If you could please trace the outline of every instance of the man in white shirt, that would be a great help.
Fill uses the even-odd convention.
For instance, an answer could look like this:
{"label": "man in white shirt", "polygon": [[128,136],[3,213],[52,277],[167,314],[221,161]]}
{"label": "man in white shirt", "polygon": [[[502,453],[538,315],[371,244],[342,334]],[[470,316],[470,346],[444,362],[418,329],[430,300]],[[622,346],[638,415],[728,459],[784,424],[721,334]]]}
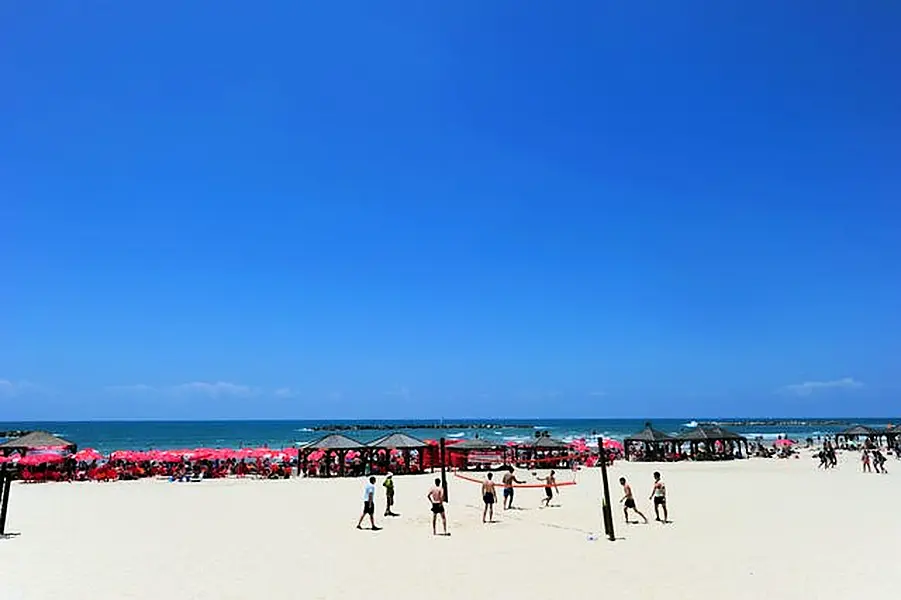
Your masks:
{"label": "man in white shirt", "polygon": [[362,529],[362,523],[365,517],[368,515],[371,525],[371,529],[375,531],[379,530],[374,521],[375,504],[374,502],[376,478],[374,476],[369,478],[368,483],[364,486],[363,499],[363,511],[360,517],[357,525],[357,529]]}

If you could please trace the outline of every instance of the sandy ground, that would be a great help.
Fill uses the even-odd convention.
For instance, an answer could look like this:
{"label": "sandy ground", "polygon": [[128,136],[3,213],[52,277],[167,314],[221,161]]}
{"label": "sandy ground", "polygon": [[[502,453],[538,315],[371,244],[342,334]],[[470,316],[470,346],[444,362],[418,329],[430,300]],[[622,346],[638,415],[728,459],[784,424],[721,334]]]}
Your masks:
{"label": "sandy ground", "polygon": [[518,490],[517,499],[523,510],[498,513],[499,524],[482,525],[478,484],[450,478],[449,538],[432,538],[426,492],[433,476],[397,478],[397,519],[378,518],[383,532],[355,530],[361,504],[363,480],[213,481],[185,485],[158,481],[13,486],[8,530],[20,535],[0,541],[0,600],[248,599],[261,598],[345,599],[390,598],[396,600],[486,597],[555,598],[569,596],[659,598],[831,598],[896,596],[901,588],[898,565],[901,536],[901,461],[889,461],[890,475],[861,475],[855,455],[848,455],[836,471],[816,471],[814,460],[758,460],[713,464],[652,465],[619,463],[611,470],[612,496],[619,502],[619,476],[630,478],[644,513],[654,514],[649,498],[652,470],[661,468],[668,488],[671,525],[625,525],[617,504],[615,514],[618,542],[587,538],[600,530],[599,471],[581,470],[577,486],[566,487],[550,509],[539,509],[542,490]]}

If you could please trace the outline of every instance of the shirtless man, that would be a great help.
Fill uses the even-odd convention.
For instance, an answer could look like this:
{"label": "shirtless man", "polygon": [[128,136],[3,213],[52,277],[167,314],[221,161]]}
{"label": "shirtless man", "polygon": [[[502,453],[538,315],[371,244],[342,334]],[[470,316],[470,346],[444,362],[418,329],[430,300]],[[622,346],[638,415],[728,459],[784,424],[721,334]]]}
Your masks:
{"label": "shirtless man", "polygon": [[545,482],[545,488],[546,497],[544,501],[545,503],[545,507],[549,507],[549,504],[553,497],[555,491],[559,496],[559,489],[555,477],[555,472],[553,469],[547,477],[541,478],[536,476],[537,480]]}
{"label": "shirtless man", "polygon": [[[656,518],[656,520],[664,523],[668,523],[668,514],[666,500],[666,489],[665,485],[661,480],[661,474],[658,472],[653,472],[654,481],[655,481],[650,499],[653,499]],[[664,516],[662,520],[660,518],[660,509],[662,506]]]}
{"label": "shirtless man", "polygon": [[502,479],[503,486],[504,510],[513,509],[514,489],[513,484],[516,483],[521,484],[526,483],[517,479],[514,474],[514,468],[508,465],[507,470]]}
{"label": "shirtless man", "polygon": [[484,506],[482,519],[483,523],[489,522],[493,522],[493,507],[496,502],[496,493],[495,484],[493,481],[493,474],[489,472],[487,475],[487,479],[483,482],[481,490]]}
{"label": "shirtless man", "polygon": [[447,536],[447,526],[444,502],[444,492],[442,487],[440,478],[434,479],[434,486],[429,492],[427,497],[431,504],[432,520],[433,535],[437,535],[436,526],[437,519],[440,514],[443,526],[443,535]]}
{"label": "shirtless man", "polygon": [[629,510],[633,511],[642,518],[645,524],[648,524],[648,519],[637,509],[632,490],[630,485],[627,483],[626,478],[622,477],[618,480],[623,488],[624,496],[620,501],[624,506],[624,514],[626,523],[631,525],[632,521],[629,518]]}

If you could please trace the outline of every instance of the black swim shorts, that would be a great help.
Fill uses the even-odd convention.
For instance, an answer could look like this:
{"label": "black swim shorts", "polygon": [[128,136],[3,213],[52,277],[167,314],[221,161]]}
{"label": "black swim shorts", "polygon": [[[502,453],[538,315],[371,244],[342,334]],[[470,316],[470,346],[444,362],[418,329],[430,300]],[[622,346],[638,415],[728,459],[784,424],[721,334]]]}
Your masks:
{"label": "black swim shorts", "polygon": [[483,498],[484,503],[489,505],[494,504],[495,499],[493,494],[489,493],[484,493]]}
{"label": "black swim shorts", "polygon": [[666,504],[666,498],[664,497],[659,497],[659,496],[654,498],[654,502],[655,506],[665,506]]}
{"label": "black swim shorts", "polygon": [[439,503],[432,503],[432,505],[431,510],[433,514],[441,514],[445,512],[445,510],[443,504]]}
{"label": "black swim shorts", "polygon": [[369,501],[364,501],[363,510],[363,514],[368,515],[373,515],[375,510],[374,503]]}
{"label": "black swim shorts", "polygon": [[625,507],[629,509],[635,509],[636,505],[634,499],[630,498],[625,500]]}

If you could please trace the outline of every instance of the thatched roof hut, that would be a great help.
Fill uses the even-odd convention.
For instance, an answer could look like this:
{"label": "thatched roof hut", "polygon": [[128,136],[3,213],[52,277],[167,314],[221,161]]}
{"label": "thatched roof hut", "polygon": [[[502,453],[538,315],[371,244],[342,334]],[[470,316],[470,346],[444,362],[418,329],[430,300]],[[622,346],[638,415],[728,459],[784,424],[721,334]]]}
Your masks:
{"label": "thatched roof hut", "polygon": [[456,451],[468,451],[491,450],[506,447],[502,442],[493,442],[480,438],[475,438],[466,440],[447,446],[447,451],[451,452]]}
{"label": "thatched roof hut", "polygon": [[698,426],[691,429],[678,435],[674,439],[682,441],[697,442],[730,441],[738,441],[745,442],[746,438],[736,433],[715,424],[699,424]]}
{"label": "thatched roof hut", "polygon": [[60,448],[68,451],[73,452],[77,449],[76,444],[47,432],[43,431],[34,431],[0,444],[0,453],[10,453],[18,451],[25,452],[33,450],[52,448]]}
{"label": "thatched roof hut", "polygon": [[627,437],[623,442],[627,445],[631,442],[657,443],[668,442],[672,442],[675,438],[666,433],[652,427],[651,423],[646,423],[645,428],[638,432]]}
{"label": "thatched roof hut", "polygon": [[522,444],[521,447],[539,450],[564,450],[569,448],[569,444],[561,440],[548,437],[539,437]]}
{"label": "thatched roof hut", "polygon": [[371,448],[390,449],[419,449],[424,448],[428,445],[423,441],[417,438],[401,432],[394,432],[381,437],[366,444]]}
{"label": "thatched roof hut", "polygon": [[333,433],[305,445],[302,449],[307,450],[319,449],[324,450],[359,450],[364,449],[366,445],[345,435],[341,434]]}
{"label": "thatched roof hut", "polygon": [[864,425],[856,424],[836,434],[838,437],[853,437],[864,436],[864,437],[880,435],[881,432],[874,428]]}

